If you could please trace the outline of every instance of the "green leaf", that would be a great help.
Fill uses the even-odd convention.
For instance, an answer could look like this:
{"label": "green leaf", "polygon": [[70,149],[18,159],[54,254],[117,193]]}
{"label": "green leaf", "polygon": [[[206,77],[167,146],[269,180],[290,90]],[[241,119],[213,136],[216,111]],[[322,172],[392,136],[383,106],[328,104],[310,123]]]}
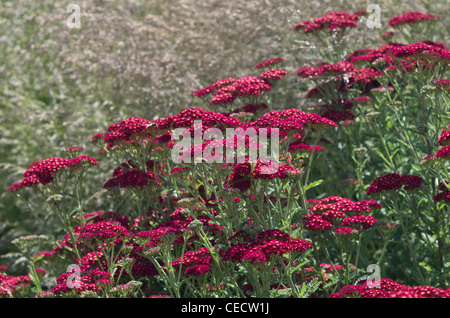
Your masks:
{"label": "green leaf", "polygon": [[385,162],[390,168],[393,168],[390,162],[383,154],[380,150],[376,149],[375,150],[378,154]]}
{"label": "green leaf", "polygon": [[313,182],[312,182],[305,186],[304,190],[305,192],[312,188],[313,188],[321,184],[323,181],[324,180],[321,179],[317,180]]}

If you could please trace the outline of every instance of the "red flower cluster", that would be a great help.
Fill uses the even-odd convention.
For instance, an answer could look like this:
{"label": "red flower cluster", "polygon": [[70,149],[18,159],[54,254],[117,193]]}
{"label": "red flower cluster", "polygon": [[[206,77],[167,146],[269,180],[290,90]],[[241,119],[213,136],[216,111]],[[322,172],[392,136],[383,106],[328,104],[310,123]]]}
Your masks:
{"label": "red flower cluster", "polygon": [[[0,297],[4,296],[8,297],[11,296],[18,295],[22,289],[31,287],[32,283],[29,275],[14,276],[10,276],[4,275],[7,269],[7,265],[0,265],[1,270],[0,271]],[[40,270],[38,271],[45,274],[45,270]]]}
{"label": "red flower cluster", "polygon": [[296,31],[300,31],[300,30],[304,33],[309,33],[314,32],[320,30],[328,30],[326,31],[340,30],[344,31],[348,28],[358,27],[357,21],[361,18],[355,14],[346,13],[346,12],[333,11],[333,12],[328,13],[321,17],[316,18],[309,20],[303,21],[295,26],[294,29]]}
{"label": "red flower cluster", "polygon": [[147,129],[150,123],[150,121],[146,119],[137,117],[130,117],[120,122],[116,123],[109,126],[106,131],[103,137],[103,141],[107,144],[107,149],[111,149],[115,146],[130,144],[137,142],[143,143],[149,140],[151,136],[151,134]]}
{"label": "red flower cluster", "polygon": [[429,286],[412,286],[412,287],[398,283],[390,279],[384,278],[377,281],[362,281],[355,285],[348,285],[341,288],[339,292],[334,293],[329,296],[331,298],[450,298],[450,289],[445,290],[440,288]]}
{"label": "red flower cluster", "polygon": [[312,152],[323,151],[327,149],[323,146],[319,145],[312,145],[305,143],[301,140],[297,140],[289,144],[288,149],[291,153],[299,153]]}
{"label": "red flower cluster", "polygon": [[240,78],[230,85],[222,87],[215,92],[213,97],[210,102],[213,105],[220,105],[224,104],[233,103],[236,98],[241,97],[256,97],[260,96],[264,93],[269,91],[272,89],[270,83],[266,80],[259,77],[251,76],[245,76],[247,77]]}
{"label": "red flower cluster", "polygon": [[68,160],[68,167],[78,169],[85,167],[93,166],[95,165],[99,165],[99,162],[95,159],[89,156],[83,155]]}
{"label": "red flower cluster", "polygon": [[425,14],[421,12],[417,12],[411,11],[395,17],[393,18],[389,21],[389,25],[393,27],[397,27],[406,24],[412,24],[424,21],[432,20],[433,21],[438,20],[441,18],[439,16],[432,14]]}
{"label": "red flower cluster", "polygon": [[287,253],[297,252],[300,253],[312,248],[312,244],[307,241],[290,237],[288,234],[278,230],[268,230],[259,234],[250,242],[239,243],[230,247],[223,255],[223,260],[226,261],[253,264],[266,264],[274,257],[281,256]]}
{"label": "red flower cluster", "polygon": [[118,188],[116,187],[124,188],[131,187],[129,188],[142,187],[154,187],[161,186],[162,182],[159,178],[158,174],[163,175],[165,174],[165,165],[161,163],[156,163],[152,160],[147,161],[145,169],[147,171],[140,170],[131,160],[126,163],[123,163],[113,171],[113,177],[104,183],[103,188],[107,189]]}
{"label": "red flower cluster", "polygon": [[288,72],[282,69],[269,69],[261,74],[260,77],[260,78],[265,80],[272,84],[276,81],[282,79],[286,74],[287,76]]}
{"label": "red flower cluster", "polygon": [[194,275],[196,276],[205,274],[211,269],[210,264],[214,262],[214,260],[209,251],[206,247],[201,248],[201,249],[193,251],[188,251],[176,260],[172,261],[171,265],[177,270],[177,271],[181,269],[185,269],[185,273],[189,275]]}
{"label": "red flower cluster", "polygon": [[243,192],[249,189],[253,183],[259,180],[267,180],[295,178],[302,175],[303,171],[291,166],[273,161],[269,159],[259,159],[253,166],[248,162],[242,162],[235,165],[231,174],[225,179],[225,188],[231,188],[238,189]]}
{"label": "red flower cluster", "polygon": [[211,85],[201,89],[197,91],[192,92],[191,95],[198,97],[203,97],[208,95],[211,94],[224,86],[227,86],[232,84],[238,79],[234,78],[227,78],[218,81]]}
{"label": "red flower cluster", "polygon": [[443,129],[438,139],[437,144],[442,147],[450,145],[450,124],[446,127],[448,128],[443,128]]}
{"label": "red flower cluster", "polygon": [[358,233],[362,230],[370,229],[376,222],[376,219],[369,215],[371,213],[371,209],[382,207],[377,201],[373,200],[353,201],[349,199],[336,196],[332,196],[319,200],[309,200],[309,203],[314,205],[310,208],[310,212],[302,219],[306,229],[313,231],[318,230],[330,230],[334,227],[337,234],[346,235],[353,233]]}
{"label": "red flower cluster", "polygon": [[354,73],[358,71],[356,67],[351,63],[347,61],[344,61],[331,64],[325,64],[317,67],[309,66],[305,66],[301,67],[296,71],[296,75],[303,78],[314,77],[320,77],[333,76],[341,74]]}
{"label": "red flower cluster", "polygon": [[[376,49],[370,49],[358,50],[350,54],[347,59],[351,63],[370,63],[378,69],[383,69],[387,72],[398,69],[404,72],[409,72],[419,67],[423,69],[433,69],[437,63],[446,68],[450,57],[450,52],[446,46],[440,42],[425,41],[421,42],[413,43],[407,45],[394,43],[387,43]],[[373,79],[373,74],[368,77]]]}
{"label": "red flower cluster", "polygon": [[312,108],[319,112],[320,116],[327,119],[332,122],[336,123],[340,123],[340,122],[344,123],[347,121],[351,121],[355,119],[355,115],[350,111],[354,106],[353,102],[349,100],[337,100],[330,104],[317,105]]}
{"label": "red flower cluster", "polygon": [[367,96],[359,96],[354,99],[355,102],[359,104],[366,104],[372,101],[373,99],[371,97]]}
{"label": "red flower cluster", "polygon": [[77,242],[81,246],[94,247],[94,251],[97,245],[105,243],[110,244],[120,244],[124,238],[133,236],[132,233],[129,233],[127,227],[116,221],[97,221],[99,222],[90,223],[86,224],[79,232]]}
{"label": "red flower cluster", "polygon": [[306,97],[309,98],[322,94],[328,90],[337,91],[342,93],[353,89],[357,89],[363,92],[377,84],[378,79],[384,75],[380,71],[371,66],[358,68],[353,62],[347,61],[343,61],[332,64],[322,64],[316,67],[310,66],[304,66],[299,68],[296,73],[299,76],[303,78],[311,78],[322,81],[315,87],[308,92]]}
{"label": "red flower cluster", "polygon": [[84,275],[79,277],[77,276],[74,281],[68,279],[75,276],[72,275],[77,275],[74,268],[73,270],[62,275],[57,279],[57,284],[49,292],[58,295],[62,295],[75,292],[79,294],[84,291],[100,292],[103,286],[113,285],[114,283],[110,273],[105,271],[97,270],[92,270],[88,272]]}
{"label": "red flower cluster", "polygon": [[260,159],[258,161],[253,169],[252,176],[255,179],[275,179],[273,178],[285,179],[292,175],[292,176],[297,175],[301,175],[303,172],[291,166],[283,165],[278,164],[278,163],[268,159]]}
{"label": "red flower cluster", "polygon": [[438,202],[439,201],[445,201],[446,203],[450,203],[450,190],[448,185],[448,181],[446,181],[444,185],[444,183],[440,183],[438,188],[441,192],[437,194],[434,198],[434,201]]}
{"label": "red flower cluster", "polygon": [[58,174],[66,169],[79,169],[82,167],[87,167],[100,164],[99,162],[93,158],[88,156],[80,156],[69,159],[57,157],[52,157],[39,161],[33,162],[25,172],[23,175],[23,181],[16,183],[9,187],[9,191],[14,192],[22,189],[25,187],[31,187],[39,184],[46,185],[53,181]]}
{"label": "red flower cluster", "polygon": [[421,160],[421,164],[423,165],[427,165],[431,164],[432,165],[438,161],[442,163],[450,158],[450,131],[445,128],[444,128],[441,133],[438,139],[437,144],[437,145],[441,147],[436,153],[437,154],[430,154],[426,156]]}
{"label": "red flower cluster", "polygon": [[450,92],[450,79],[437,79],[435,82],[436,88],[439,90]]}
{"label": "red flower cluster", "polygon": [[443,48],[433,43],[427,42],[416,42],[418,43],[407,44],[409,45],[396,46],[392,48],[390,53],[397,58],[404,58],[408,57],[412,59],[438,60],[442,60],[447,63],[450,61],[450,52],[447,48]]}
{"label": "red flower cluster", "polygon": [[439,149],[436,153],[436,157],[439,159],[444,160],[448,160],[450,157],[450,144]]}
{"label": "red flower cluster", "polygon": [[[282,130],[283,125],[278,125],[278,127],[276,123],[284,122],[285,123],[290,123],[296,127],[296,130],[301,131],[306,127],[312,130],[318,130],[336,127],[336,123],[326,118],[317,114],[312,113],[308,113],[299,109],[291,108],[283,110],[275,111],[271,111],[267,113],[258,120],[248,124],[249,126],[270,127],[277,127]],[[269,121],[264,121],[267,119]],[[285,130],[286,132],[289,130]]]}
{"label": "red flower cluster", "polygon": [[375,194],[384,191],[388,191],[402,189],[409,190],[420,189],[425,180],[420,177],[411,175],[406,175],[391,173],[375,179],[370,185],[365,194],[370,195]]}
{"label": "red flower cluster", "polygon": [[[264,93],[269,92],[272,88],[271,84],[273,81],[281,79],[287,72],[283,70],[271,69],[263,73],[261,77],[251,76],[247,76],[240,78],[231,78],[219,81],[209,86],[193,92],[190,94],[200,98],[209,99],[209,104],[214,105],[222,105],[224,106],[233,104],[236,99],[240,98],[255,103]],[[214,95],[211,99],[210,95]]]}
{"label": "red flower cluster", "polygon": [[65,148],[65,152],[73,154],[74,153],[78,153],[82,152],[84,148],[83,147],[75,146],[71,146],[73,147],[69,147]]}
{"label": "red flower cluster", "polygon": [[269,69],[280,66],[281,65],[284,63],[284,59],[280,57],[278,57],[276,58],[267,60],[267,61],[262,62],[258,63],[255,67],[255,69],[269,68]]}

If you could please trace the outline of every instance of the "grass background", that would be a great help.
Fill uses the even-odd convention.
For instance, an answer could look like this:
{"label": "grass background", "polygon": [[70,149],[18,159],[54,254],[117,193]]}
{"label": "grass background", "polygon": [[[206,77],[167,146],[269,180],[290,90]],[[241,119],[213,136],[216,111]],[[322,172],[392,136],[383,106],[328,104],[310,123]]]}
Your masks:
{"label": "grass background", "polygon": [[[286,60],[285,68],[291,74],[273,97],[278,108],[305,106],[307,101],[303,98],[306,88],[295,79],[295,69],[318,61],[316,42],[291,30],[297,23],[333,11],[353,12],[367,9],[368,4],[378,4],[381,9],[382,28],[378,30],[361,26],[348,49],[349,54],[355,49],[374,48],[382,44],[379,35],[388,30],[388,21],[393,17],[411,10],[440,15],[442,29],[427,40],[443,42],[450,47],[450,35],[446,28],[449,24],[450,3],[446,0],[414,1],[337,1],[251,0],[243,1],[135,0],[55,1],[0,0],[0,262],[9,265],[9,273],[24,271],[10,243],[17,236],[43,233],[43,226],[53,226],[46,221],[49,214],[42,205],[26,206],[7,191],[7,187],[21,179],[23,173],[32,162],[53,156],[63,156],[62,150],[68,146],[86,146],[86,154],[95,156],[95,151],[87,144],[92,135],[103,131],[111,124],[131,116],[136,116],[151,119],[172,115],[183,109],[201,105],[190,97],[190,93],[223,78],[255,75],[254,66],[261,61],[280,56]],[[69,29],[66,25],[67,7],[71,2],[81,6],[81,29]],[[105,165],[86,186],[87,192],[95,193],[107,179],[111,167]],[[108,201],[100,197],[94,209],[108,209]]]}

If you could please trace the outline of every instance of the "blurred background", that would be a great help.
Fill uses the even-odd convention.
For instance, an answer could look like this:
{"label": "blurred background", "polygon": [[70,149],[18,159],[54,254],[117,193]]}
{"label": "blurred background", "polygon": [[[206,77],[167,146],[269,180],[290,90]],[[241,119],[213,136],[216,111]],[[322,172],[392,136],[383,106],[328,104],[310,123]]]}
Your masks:
{"label": "blurred background", "polygon": [[[86,154],[95,156],[95,150],[87,143],[94,134],[103,132],[111,124],[131,116],[145,117],[150,120],[175,114],[186,108],[201,105],[197,100],[191,98],[190,93],[223,78],[256,75],[254,67],[257,63],[276,57],[282,57],[287,61],[283,68],[291,72],[273,97],[276,108],[301,107],[306,103],[304,96],[307,88],[296,80],[295,72],[298,68],[318,61],[317,46],[311,39],[293,31],[293,27],[301,21],[320,16],[331,11],[353,12],[367,9],[369,4],[378,4],[381,9],[382,29],[371,29],[362,25],[352,40],[353,46],[348,48],[348,54],[356,49],[375,48],[382,44],[381,34],[389,29],[388,22],[393,17],[411,10],[440,15],[442,30],[430,40],[442,42],[450,46],[448,29],[450,6],[449,0],[409,1],[362,1],[248,0],[244,1],[194,0],[72,0],[68,1],[54,0],[0,0],[0,247],[1,263],[14,256],[10,241],[20,235],[41,234],[42,226],[34,217],[43,213],[43,205],[27,206],[6,190],[8,186],[20,181],[23,173],[32,162],[54,156],[62,156],[65,147],[77,146],[86,147]],[[88,192],[95,193],[103,184],[111,172],[110,167],[106,166],[95,170],[96,177],[85,185]],[[81,10],[81,29],[69,29],[65,22],[70,14],[66,9],[71,3],[79,5]],[[97,209],[108,208],[99,202]]]}

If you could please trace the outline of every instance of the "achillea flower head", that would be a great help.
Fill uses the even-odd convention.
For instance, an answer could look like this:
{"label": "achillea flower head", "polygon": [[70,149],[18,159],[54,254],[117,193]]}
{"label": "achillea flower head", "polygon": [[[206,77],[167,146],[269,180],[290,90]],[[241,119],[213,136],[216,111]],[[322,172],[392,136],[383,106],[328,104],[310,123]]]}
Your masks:
{"label": "achillea flower head", "polygon": [[54,179],[60,172],[69,167],[70,160],[65,158],[55,157],[51,157],[41,161],[37,161],[32,163],[23,175],[23,181],[14,184],[7,189],[12,192],[17,192],[21,190],[26,187],[31,187],[36,186],[40,184],[45,185],[53,181]]}
{"label": "achillea flower head", "polygon": [[357,215],[349,217],[343,219],[342,221],[342,225],[345,226],[359,225],[363,228],[362,229],[366,230],[372,227],[377,221],[376,219],[371,216],[367,215]]}
{"label": "achillea flower head", "polygon": [[356,73],[359,72],[355,65],[347,61],[342,61],[331,64],[326,64],[316,67],[309,66],[305,66],[300,68],[296,71],[296,75],[303,78],[320,77],[333,77],[337,75]]}
{"label": "achillea flower head", "polygon": [[280,80],[281,79],[288,74],[288,72],[282,69],[269,69],[261,74],[260,77],[262,79],[267,81],[271,84],[272,84],[276,81]]}
{"label": "achillea flower head", "polygon": [[232,77],[220,80],[216,82],[211,85],[196,91],[192,92],[191,95],[201,98],[206,96],[207,97],[211,94],[212,94],[216,91],[224,86],[230,85],[230,84],[234,83],[237,79]]}
{"label": "achillea flower head", "polygon": [[238,113],[242,112],[256,114],[260,111],[262,111],[268,108],[268,105],[264,103],[259,103],[257,104],[248,104],[242,107],[236,109],[231,113]]}
{"label": "achillea flower head", "polygon": [[321,116],[330,120],[336,123],[343,122],[349,120],[354,120],[356,117],[352,112],[343,110],[342,111],[334,110],[329,110],[321,114]]}
{"label": "achillea flower head", "polygon": [[267,230],[269,231],[262,232],[248,243],[241,243],[231,246],[223,255],[223,261],[239,262],[251,264],[259,264],[266,263],[273,257],[280,256],[284,254],[294,252],[301,253],[312,248],[312,244],[310,242],[300,239],[296,239],[291,237],[286,233],[276,230]]}
{"label": "achillea flower head", "polygon": [[84,149],[83,147],[75,146],[71,146],[73,147],[68,147],[64,149],[65,152],[69,154],[77,154],[81,153]]}
{"label": "achillea flower head", "polygon": [[359,104],[365,104],[370,103],[373,99],[371,97],[367,96],[359,96],[354,99],[355,102]]}
{"label": "achillea flower head", "polygon": [[190,174],[191,168],[192,167],[174,167],[169,173],[169,175],[176,177],[183,178]]}
{"label": "achillea flower head", "polygon": [[83,155],[84,156],[79,156],[69,159],[68,163],[68,167],[75,169],[79,169],[84,167],[88,167],[92,166],[99,165],[99,163],[96,159],[89,156]]}
{"label": "achillea flower head", "polygon": [[93,135],[90,140],[89,142],[93,144],[97,144],[101,143],[104,137],[104,133],[98,133],[94,135]]}
{"label": "achillea flower head", "polygon": [[120,122],[116,123],[109,126],[106,131],[104,135],[103,140],[106,144],[108,149],[116,149],[116,147],[131,145],[138,143],[144,143],[148,141],[151,136],[149,128],[150,121],[146,119],[137,117],[130,117]]}
{"label": "achillea flower head", "polygon": [[368,16],[369,14],[370,13],[365,10],[358,10],[353,13],[353,14],[361,17],[362,16]]}
{"label": "achillea flower head", "polygon": [[437,89],[446,92],[450,92],[450,79],[436,79],[434,82],[436,86]]}
{"label": "achillea flower head", "polygon": [[381,177],[376,178],[370,185],[365,194],[370,195],[384,191],[399,190],[399,189],[412,190],[421,188],[424,181],[421,177],[410,175],[406,175],[391,173],[393,174],[388,174]]}
{"label": "achillea flower head", "polygon": [[303,171],[299,170],[292,166],[282,165],[275,161],[268,159],[262,159],[258,160],[251,173],[252,178],[254,179],[271,180],[276,178],[281,179],[292,178],[296,178],[302,175]]}
{"label": "achillea flower head", "polygon": [[382,39],[387,42],[391,42],[392,38],[395,36],[396,32],[395,30],[388,30],[390,31],[386,31],[382,36]]}
{"label": "achillea flower head", "polygon": [[270,84],[267,80],[258,77],[252,76],[247,76],[242,78],[236,79],[231,83],[227,86],[223,86],[214,91],[212,99],[210,99],[210,104],[214,105],[218,105],[229,106],[233,104],[236,99],[243,99],[245,100],[251,98],[253,101],[264,94],[264,93],[269,92],[272,88]]}
{"label": "achillea flower head", "polygon": [[450,158],[450,145],[448,145],[441,148],[437,151],[435,156],[439,159],[442,160],[449,160]]}
{"label": "achillea flower head", "polygon": [[322,146],[318,145],[310,145],[305,143],[301,140],[300,140],[289,144],[289,148],[288,148],[290,152],[300,153],[307,152],[311,152],[322,151],[326,150],[326,148]]}
{"label": "achillea flower head", "polygon": [[130,188],[153,187],[157,187],[162,185],[162,183],[159,179],[158,175],[152,172],[148,171],[147,172],[138,170],[129,170],[109,180],[102,186],[107,189],[119,187],[122,188]]}
{"label": "achillea flower head", "polygon": [[432,167],[440,163],[439,159],[435,154],[431,154],[426,156],[420,161],[420,164],[425,167]]}
{"label": "achillea flower head", "polygon": [[447,126],[448,127],[443,129],[438,139],[437,144],[442,147],[450,145],[450,124]]}
{"label": "achillea flower head", "polygon": [[333,227],[333,223],[321,215],[320,214],[308,213],[303,219],[304,224],[306,229],[313,231],[318,230],[329,230]]}
{"label": "achillea flower head", "polygon": [[398,58],[405,66],[407,71],[410,64],[415,64],[419,65],[423,68],[427,67],[427,63],[432,62],[438,62],[442,61],[447,64],[450,60],[450,52],[448,49],[444,49],[436,45],[425,42],[419,42],[406,45],[394,47],[392,48],[390,53],[394,58]]}
{"label": "achillea flower head", "polygon": [[427,14],[420,12],[410,11],[403,14],[393,17],[389,22],[389,26],[394,27],[396,27],[407,24],[414,24],[423,21],[430,21],[428,20],[435,21],[440,19],[440,17],[439,16],[432,14]]}
{"label": "achillea flower head", "polygon": [[335,30],[345,31],[348,28],[354,28],[360,26],[356,23],[361,19],[358,15],[344,12],[334,11],[326,14],[322,17],[314,18],[310,20],[303,21],[294,27],[294,31],[301,31],[304,33],[309,33],[314,32],[320,30],[325,30],[329,32]]}
{"label": "achillea flower head", "polygon": [[280,57],[278,57],[276,58],[267,60],[263,62],[258,63],[255,67],[255,69],[269,68],[269,69],[277,67],[284,63],[284,59]]}
{"label": "achillea flower head", "polygon": [[389,236],[397,230],[399,226],[399,224],[390,222],[388,223],[386,223],[378,225],[378,229],[380,230],[383,235]]}
{"label": "achillea flower head", "polygon": [[353,236],[358,234],[362,231],[360,229],[353,227],[339,227],[334,230],[336,234],[337,234],[340,236]]}
{"label": "achillea flower head", "polygon": [[[338,125],[333,121],[318,114],[308,113],[299,109],[293,108],[277,111],[270,111],[260,118],[275,118],[287,120],[290,122],[295,122],[302,127],[298,126],[298,130],[301,131],[301,127],[307,128],[313,130],[319,130],[332,128]],[[260,123],[256,120],[253,124],[257,125]],[[268,126],[272,125],[269,121]]]}
{"label": "achillea flower head", "polygon": [[211,270],[211,266],[207,264],[196,264],[195,266],[189,267],[185,270],[185,274],[187,275],[198,276],[202,276],[209,272]]}

